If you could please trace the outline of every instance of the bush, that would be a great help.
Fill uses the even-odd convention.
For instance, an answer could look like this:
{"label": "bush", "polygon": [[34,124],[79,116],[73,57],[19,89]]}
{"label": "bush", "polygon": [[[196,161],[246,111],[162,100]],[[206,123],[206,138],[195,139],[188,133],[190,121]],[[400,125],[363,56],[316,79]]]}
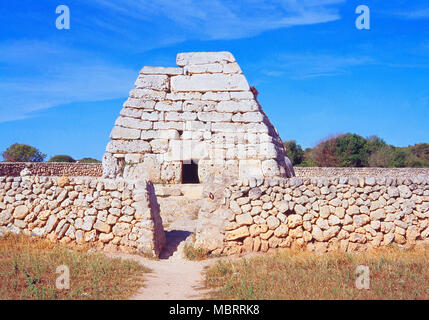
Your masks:
{"label": "bush", "polygon": [[285,147],[288,158],[290,159],[293,165],[297,165],[301,163],[304,159],[304,152],[301,147],[301,146],[297,144],[295,140],[291,140],[283,143]]}
{"label": "bush", "polygon": [[8,147],[2,154],[5,161],[12,162],[43,162],[46,156],[47,155],[42,153],[37,149],[29,145],[15,143]]}
{"label": "bush", "polygon": [[100,163],[102,162],[98,160],[93,158],[83,158],[77,161],[79,163]]}
{"label": "bush", "polygon": [[48,162],[76,162],[71,156],[65,155],[58,155],[51,157]]}

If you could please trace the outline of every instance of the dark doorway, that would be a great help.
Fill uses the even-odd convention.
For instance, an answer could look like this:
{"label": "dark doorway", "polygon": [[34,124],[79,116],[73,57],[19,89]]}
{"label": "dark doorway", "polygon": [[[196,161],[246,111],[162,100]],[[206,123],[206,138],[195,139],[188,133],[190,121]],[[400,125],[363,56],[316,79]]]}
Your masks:
{"label": "dark doorway", "polygon": [[182,183],[185,184],[194,184],[199,183],[198,170],[198,163],[192,160],[190,163],[183,163],[182,166]]}

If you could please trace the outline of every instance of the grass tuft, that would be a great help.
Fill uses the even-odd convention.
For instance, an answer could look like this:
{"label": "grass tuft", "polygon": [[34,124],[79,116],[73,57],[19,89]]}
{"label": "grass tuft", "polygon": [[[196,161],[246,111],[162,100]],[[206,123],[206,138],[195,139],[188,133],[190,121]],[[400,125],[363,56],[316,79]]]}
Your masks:
{"label": "grass tuft", "polygon": [[[101,253],[87,253],[85,247],[70,250],[67,246],[53,243],[45,239],[20,235],[9,234],[0,239],[0,299],[34,299],[38,300],[51,299],[71,299],[75,300],[100,299],[124,299],[136,293],[143,284],[144,273],[151,271],[135,261],[108,258]],[[56,268],[61,265],[66,265],[70,271],[70,289],[56,289],[56,279],[61,275],[56,273]]]}
{"label": "grass tuft", "polygon": [[[338,252],[319,255],[309,252],[299,252],[288,250],[269,255],[264,255],[236,260],[220,260],[206,271],[206,287],[212,289],[211,294],[212,299],[317,299],[429,299],[429,247],[422,247],[409,250],[397,248],[388,248],[357,254],[342,253]],[[356,268],[359,264],[368,266],[370,271],[370,286],[369,290],[356,288]]]}

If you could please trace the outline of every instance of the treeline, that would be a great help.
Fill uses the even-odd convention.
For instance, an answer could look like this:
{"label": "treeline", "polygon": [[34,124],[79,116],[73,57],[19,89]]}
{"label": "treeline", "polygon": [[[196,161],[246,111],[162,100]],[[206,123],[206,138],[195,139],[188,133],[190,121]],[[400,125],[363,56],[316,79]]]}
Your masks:
{"label": "treeline", "polygon": [[365,138],[357,134],[347,133],[326,138],[321,141],[313,148],[307,148],[303,151],[302,147],[293,140],[284,142],[288,156],[294,166],[336,167],[383,167],[388,168],[411,167],[429,167],[429,143],[422,143],[406,147],[396,147],[392,145],[388,145],[384,140],[376,136],[372,136]]}
{"label": "treeline", "polygon": [[[30,145],[14,143],[7,148],[4,152],[2,152],[3,161],[10,162],[42,162],[46,160],[47,155],[41,152],[36,148]],[[96,159],[87,157],[79,160],[76,160],[72,157],[68,155],[55,155],[48,160],[48,162],[68,162],[72,163],[76,162],[81,163],[100,163],[100,161]]]}

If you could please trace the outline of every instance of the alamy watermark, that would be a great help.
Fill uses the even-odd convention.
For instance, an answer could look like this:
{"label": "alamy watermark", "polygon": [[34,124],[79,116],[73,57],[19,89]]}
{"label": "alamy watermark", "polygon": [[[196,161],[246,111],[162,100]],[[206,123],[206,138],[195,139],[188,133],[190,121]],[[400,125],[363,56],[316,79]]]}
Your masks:
{"label": "alamy watermark", "polygon": [[370,28],[370,10],[368,6],[364,5],[360,5],[356,8],[355,13],[360,15],[356,18],[355,25],[358,30],[364,30],[362,29],[369,30]]}
{"label": "alamy watermark", "polygon": [[56,27],[59,31],[64,29],[69,30],[70,28],[70,10],[68,6],[66,5],[58,5],[56,9],[56,13],[59,14],[55,22]]}
{"label": "alamy watermark", "polygon": [[368,290],[370,287],[370,271],[368,266],[362,265],[358,265],[356,268],[355,272],[357,277],[355,282],[356,288],[360,290],[364,289]]}
{"label": "alamy watermark", "polygon": [[61,265],[56,268],[56,273],[60,275],[56,278],[56,288],[59,290],[69,290],[70,288],[70,270],[68,266],[64,265]]}

